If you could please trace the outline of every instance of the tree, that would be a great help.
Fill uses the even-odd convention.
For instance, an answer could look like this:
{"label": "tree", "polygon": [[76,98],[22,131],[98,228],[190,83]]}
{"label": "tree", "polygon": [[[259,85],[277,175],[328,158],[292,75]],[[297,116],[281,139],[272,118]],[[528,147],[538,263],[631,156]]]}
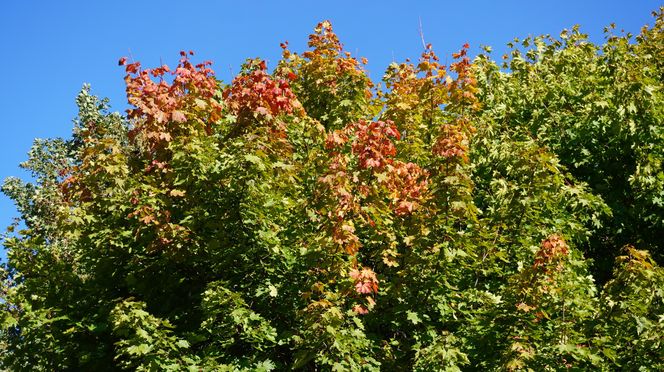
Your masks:
{"label": "tree", "polygon": [[478,58],[477,67],[480,94],[484,109],[481,122],[492,122],[492,129],[519,139],[532,139],[556,155],[560,162],[577,180],[587,183],[594,194],[601,197],[612,211],[606,215],[586,249],[595,262],[595,274],[602,283],[610,277],[612,262],[624,245],[633,244],[640,248],[651,250],[660,264],[664,258],[658,239],[663,233],[664,211],[662,207],[662,151],[661,124],[664,120],[662,100],[662,61],[662,32],[663,22],[661,9],[652,27],[645,27],[635,39],[631,34],[617,36],[612,33],[615,25],[605,28],[606,44],[599,45],[592,44],[578,27],[561,32],[559,40],[544,36],[513,41],[510,54],[504,57],[503,67],[510,69],[509,73],[501,72],[499,67],[485,55]]}
{"label": "tree", "polygon": [[[643,207],[658,190],[656,178],[661,84],[655,69],[660,60],[645,56],[661,50],[661,11],[654,25],[635,40],[610,37],[600,53],[576,32],[565,34],[567,43],[537,37],[530,61],[514,55],[509,72],[502,71],[484,55],[471,64],[466,44],[445,67],[429,44],[417,63],[392,63],[380,84],[370,81],[363,68],[367,62],[344,51],[329,22],[320,23],[309,38],[309,50],[299,54],[282,44],[283,56],[271,73],[262,59],[249,59],[229,85],[216,80],[209,62],[193,64],[193,52],[182,52],[178,67],[145,68],[121,58],[130,108],[125,116],[109,112],[108,102],[94,97],[86,85],[77,98],[79,112],[71,139],[37,140],[23,166],[34,174],[33,184],[9,178],[2,190],[15,201],[25,228],[4,237],[9,260],[1,270],[0,366],[14,370],[284,370],[452,370],[657,368],[663,361],[660,335],[663,322],[661,285],[662,271],[646,252],[628,247],[602,291],[590,273],[590,257],[600,260],[600,248],[628,242],[648,248],[659,247],[653,237],[658,227],[656,202],[646,213],[635,203],[615,209],[628,189],[604,191],[599,180],[609,167],[625,167],[609,182],[642,190],[633,200]],[[602,132],[610,148],[594,143],[590,126],[600,124],[578,105],[567,107],[572,81],[591,95],[629,93],[648,133]],[[557,130],[590,146],[580,159]],[[639,83],[634,87],[612,86],[617,76],[631,73]],[[615,230],[630,223],[646,225],[651,232]],[[537,80],[559,76],[559,84],[542,88]],[[643,59],[653,68],[639,74],[635,66]],[[629,159],[637,159],[639,172],[634,173]],[[555,101],[557,114],[543,112]]]}

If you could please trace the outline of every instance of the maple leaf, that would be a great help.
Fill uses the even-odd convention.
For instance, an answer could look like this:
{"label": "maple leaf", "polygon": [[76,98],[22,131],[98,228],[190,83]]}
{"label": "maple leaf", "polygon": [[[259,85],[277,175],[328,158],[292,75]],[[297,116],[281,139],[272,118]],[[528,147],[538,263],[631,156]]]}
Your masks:
{"label": "maple leaf", "polygon": [[140,63],[138,62],[133,62],[135,63],[127,64],[125,69],[127,73],[134,74],[138,72],[140,68]]}
{"label": "maple leaf", "polygon": [[140,219],[140,221],[147,225],[148,224],[151,222],[155,221],[155,219],[153,215],[146,215]]}
{"label": "maple leaf", "polygon": [[370,282],[366,282],[362,281],[355,284],[355,288],[357,292],[363,294],[367,294],[372,293],[372,287]]}
{"label": "maple leaf", "polygon": [[365,306],[361,305],[356,305],[353,307],[353,311],[357,314],[360,315],[364,315],[368,313],[368,309]]}
{"label": "maple leaf", "polygon": [[187,119],[183,112],[179,111],[176,110],[171,113],[172,119],[173,121],[177,122],[182,123],[187,121]]}

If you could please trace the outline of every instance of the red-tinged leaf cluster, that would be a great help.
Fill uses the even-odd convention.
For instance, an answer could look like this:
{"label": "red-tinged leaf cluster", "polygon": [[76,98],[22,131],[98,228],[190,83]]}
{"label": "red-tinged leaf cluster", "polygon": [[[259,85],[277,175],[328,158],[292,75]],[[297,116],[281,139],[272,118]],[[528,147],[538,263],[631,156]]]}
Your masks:
{"label": "red-tinged leaf cluster", "polygon": [[450,70],[456,74],[456,79],[446,78],[446,87],[449,92],[449,100],[450,110],[456,113],[457,116],[450,122],[443,123],[440,128],[439,134],[433,147],[433,154],[447,159],[456,158],[463,162],[467,162],[469,136],[475,132],[475,128],[469,120],[468,115],[479,108],[478,100],[475,94],[477,90],[476,86],[477,82],[472,73],[470,60],[467,55],[468,44],[464,44],[463,49],[459,52],[453,54],[453,57],[458,60],[450,65]]}
{"label": "red-tinged leaf cluster", "polygon": [[328,135],[325,142],[326,147],[330,152],[330,160],[327,173],[319,178],[319,182],[324,185],[331,194],[331,208],[327,213],[327,217],[331,224],[333,241],[347,253],[352,256],[356,254],[361,246],[359,239],[355,234],[355,228],[351,220],[354,215],[362,215],[359,198],[355,191],[357,181],[357,177],[352,175],[352,170],[349,170],[349,157],[340,150],[345,146],[349,138],[347,131],[343,130],[335,130]]}
{"label": "red-tinged leaf cluster", "polygon": [[[329,192],[331,199],[327,215],[331,225],[333,242],[353,258],[354,265],[357,265],[356,256],[362,244],[355,232],[354,218],[374,228],[375,224],[362,205],[375,197],[387,199],[395,215],[404,216],[413,213],[422,202],[427,191],[428,173],[414,163],[406,163],[396,159],[396,147],[393,141],[400,138],[400,134],[393,122],[359,120],[340,130],[331,131],[326,138],[325,145],[330,152],[331,159],[327,174],[319,179]],[[377,292],[378,282],[373,271],[367,268],[361,270],[357,268],[350,273],[357,293],[365,295]],[[358,305],[353,309],[359,314],[365,314],[373,305],[373,299],[368,298],[369,307]]]}
{"label": "red-tinged leaf cluster", "polygon": [[288,49],[287,43],[282,43],[283,53],[283,59],[276,69],[275,74],[289,80],[293,85],[294,89],[308,116],[316,120],[324,127],[328,129],[337,129],[348,123],[356,121],[367,114],[367,102],[373,95],[372,91],[373,83],[362,66],[366,63],[365,57],[359,60],[344,50],[329,21],[323,21],[316,26],[314,34],[310,35],[308,45],[310,49],[301,54],[293,53]]}
{"label": "red-tinged leaf cluster", "polygon": [[314,33],[309,36],[308,47],[315,49],[312,51],[307,51],[302,54],[307,58],[315,58],[316,55],[330,57],[336,57],[342,52],[343,47],[335,33],[333,32],[331,23],[326,20],[319,23],[314,29]]}
{"label": "red-tinged leaf cluster", "polygon": [[364,268],[360,269],[354,269],[348,274],[354,281],[354,285],[355,291],[359,294],[367,295],[368,294],[373,294],[378,292],[378,280],[375,273],[372,269],[368,268]]}
{"label": "red-tinged leaf cluster", "polygon": [[[447,74],[447,68],[439,62],[439,58],[429,43],[421,56],[416,66],[409,62],[390,66],[384,79],[386,86],[389,90],[387,97],[387,105],[385,116],[395,121],[404,129],[412,131],[420,124],[418,120],[432,123],[434,119],[434,114],[440,110],[440,106],[449,103],[448,88],[447,84],[452,80]],[[417,114],[422,117],[413,117]]]}
{"label": "red-tinged leaf cluster", "polygon": [[569,258],[570,248],[566,241],[557,234],[552,234],[542,241],[540,247],[535,255],[534,264],[523,270],[517,277],[517,284],[514,288],[518,293],[515,305],[516,309],[524,313],[531,313],[531,321],[536,324],[549,317],[549,313],[555,310],[559,303],[556,297],[560,294],[561,288],[565,286],[564,271]]}
{"label": "red-tinged leaf cluster", "polygon": [[[191,231],[187,228],[175,222],[173,218],[173,212],[158,203],[154,202],[155,193],[147,193],[138,189],[134,189],[131,193],[130,203],[133,205],[133,211],[127,214],[126,219],[136,219],[140,224],[136,233],[141,235],[141,231],[145,231],[150,235],[154,234],[154,239],[145,248],[149,251],[156,251],[174,247],[189,242]],[[185,192],[175,189],[171,189],[167,194],[174,198],[183,196]]]}
{"label": "red-tinged leaf cluster", "polygon": [[428,173],[414,163],[407,163],[394,159],[396,155],[396,147],[392,139],[400,139],[400,133],[392,121],[382,122],[383,121],[372,122],[360,121],[346,130],[353,128],[355,137],[351,146],[353,154],[357,156],[360,169],[370,169],[374,175],[383,173],[385,177],[379,177],[380,182],[388,191],[393,209],[397,215],[406,215],[412,213],[420,203],[423,195],[426,191]]}
{"label": "red-tinged leaf cluster", "polygon": [[[337,35],[333,31],[330,21],[323,21],[316,26],[315,33],[310,35],[308,45],[312,49],[301,54],[312,61],[322,62],[327,59],[336,61],[331,66],[335,67],[335,71],[339,77],[349,72],[358,71],[361,62],[351,56],[350,52],[343,51],[343,46],[340,42]],[[332,88],[336,87],[336,79],[329,80]],[[361,63],[366,65],[366,58],[362,58]]]}
{"label": "red-tinged leaf cluster", "polygon": [[447,159],[452,158],[456,158],[461,160],[466,163],[468,159],[467,155],[469,142],[466,130],[463,130],[469,126],[465,118],[459,118],[451,123],[446,123],[442,125],[440,134],[437,138],[432,150],[433,154]]}
{"label": "red-tinged leaf cluster", "polygon": [[569,247],[565,241],[558,234],[554,234],[542,241],[540,248],[536,254],[533,268],[549,275],[553,271],[559,272],[563,270],[565,260],[569,254]]}
{"label": "red-tinged leaf cluster", "polygon": [[[344,248],[345,252],[352,256],[356,254],[361,246],[359,239],[355,233],[355,226],[350,222],[345,220],[341,217],[338,217],[333,227],[332,235],[333,241]],[[349,194],[341,197],[346,200],[347,204],[353,203],[350,199],[353,197]],[[344,213],[342,207],[336,210],[339,213]]]}
{"label": "red-tinged leaf cluster", "polygon": [[354,288],[356,295],[358,295],[366,301],[366,304],[357,304],[353,306],[353,311],[360,315],[366,315],[375,305],[375,301],[372,296],[378,293],[379,283],[375,272],[370,268],[364,267],[362,268],[356,268],[351,270],[349,274],[350,278],[353,280]]}
{"label": "red-tinged leaf cluster", "polygon": [[[419,205],[427,187],[427,172],[414,163],[406,163],[396,159],[396,147],[392,139],[400,139],[400,134],[392,121],[385,122],[381,121],[370,122],[361,120],[356,123],[351,124],[342,130],[333,131],[327,136],[326,143],[327,150],[333,150],[343,147],[352,136],[353,140],[350,145],[351,153],[357,157],[357,170],[368,170],[378,179],[378,183],[387,189],[394,210],[397,215],[404,215],[412,213]],[[365,182],[356,186],[360,196],[367,197],[371,191]],[[330,169],[338,169],[341,165],[338,153],[333,152],[333,162],[331,162]]]}
{"label": "red-tinged leaf cluster", "polygon": [[[129,134],[131,138],[135,138],[140,132],[149,144],[151,152],[163,147],[179,132],[185,132],[183,123],[191,121],[197,130],[203,129],[210,135],[212,131],[212,124],[221,118],[222,105],[215,96],[218,90],[218,84],[208,61],[195,65],[190,62],[187,53],[181,52],[181,58],[174,72],[166,65],[151,69],[141,69],[140,61],[126,64],[126,58],[120,59],[120,65],[125,65],[126,74],[125,79],[128,102],[135,107],[128,110],[128,117],[134,120],[135,127]],[[172,76],[172,84],[166,80],[167,75]],[[193,51],[188,53],[193,56]]]}
{"label": "red-tinged leaf cluster", "polygon": [[436,53],[435,53],[431,44],[427,44],[424,51],[421,56],[417,68],[417,72],[424,75],[426,81],[427,80],[432,81],[432,83],[437,84],[443,81],[442,79],[447,75],[446,66],[440,63],[440,60]]}
{"label": "red-tinged leaf cluster", "polygon": [[369,311],[367,307],[363,305],[357,304],[355,306],[354,304],[353,310],[356,314],[361,315],[369,314],[368,313]]}
{"label": "red-tinged leaf cluster", "polygon": [[[420,131],[437,127],[438,131],[432,146],[433,155],[448,159],[454,158],[466,163],[470,136],[475,130],[468,118],[470,113],[477,108],[476,82],[472,74],[470,61],[467,55],[467,43],[462,50],[453,56],[459,61],[452,63],[449,70],[441,64],[431,45],[427,45],[416,67],[411,63],[393,65],[389,68],[384,80],[390,91],[386,96],[387,107],[383,116],[393,120],[416,141],[421,141],[425,134]],[[443,114],[442,105],[453,117]],[[429,124],[423,130],[422,122]]]}
{"label": "red-tinged leaf cluster", "polygon": [[139,62],[127,64],[126,58],[120,59],[119,64],[124,65],[127,73],[125,78],[128,103],[134,107],[128,110],[128,118],[132,120],[133,128],[127,133],[129,138],[140,151],[141,162],[144,166],[144,173],[152,175],[148,178],[154,189],[138,188],[133,190],[131,196],[132,209],[125,217],[139,222],[136,228],[136,236],[143,235],[154,237],[153,241],[144,247],[150,251],[185,246],[189,240],[190,230],[173,220],[173,208],[169,207],[170,199],[178,197],[181,192],[172,185],[173,180],[171,176],[174,171],[171,163],[173,156],[171,144],[176,138],[179,144],[195,136],[208,136],[213,134],[213,126],[221,119],[223,106],[220,98],[219,85],[210,66],[211,61],[193,65],[188,58],[194,54],[190,52],[181,52],[178,66],[173,70],[166,65],[150,69],[142,69]]}
{"label": "red-tinged leaf cluster", "polygon": [[354,193],[354,184],[351,180],[348,174],[348,166],[346,157],[341,154],[337,153],[332,155],[332,159],[330,163],[328,173],[319,179],[319,182],[327,186],[327,189],[331,191],[334,204],[332,208],[327,213],[327,217],[331,224],[332,235],[333,241],[347,253],[350,255],[355,255],[361,246],[359,239],[355,234],[355,229],[353,223],[347,219],[354,215],[360,215],[362,214],[358,197]]}
{"label": "red-tinged leaf cluster", "polygon": [[393,159],[396,154],[396,147],[391,139],[400,139],[400,135],[394,123],[381,121],[369,122],[362,120],[352,126],[346,129],[347,132],[352,129],[356,137],[352,144],[352,153],[358,157],[359,169],[371,169],[375,172],[379,172],[385,169],[388,165],[393,163]]}
{"label": "red-tinged leaf cluster", "polygon": [[428,182],[428,172],[415,163],[396,161],[393,166],[393,170],[389,173],[394,177],[388,177],[385,182],[387,188],[390,192],[391,205],[395,213],[400,216],[410,215],[420,206],[427,190]]}
{"label": "red-tinged leaf cluster", "polygon": [[472,64],[467,54],[469,45],[465,43],[461,51],[453,54],[453,57],[458,60],[450,65],[450,69],[456,73],[456,78],[449,86],[451,101],[456,104],[461,105],[475,109],[479,109],[479,102],[476,96],[477,88],[477,82],[471,70]]}
{"label": "red-tinged leaf cluster", "polygon": [[231,112],[237,116],[237,122],[241,129],[257,121],[268,125],[272,135],[281,138],[286,138],[286,128],[284,122],[274,119],[282,114],[291,114],[302,109],[301,106],[291,89],[288,80],[282,79],[275,80],[267,72],[267,67],[265,61],[255,60],[249,63],[248,72],[237,77],[233,81],[231,86],[224,90],[223,97]]}

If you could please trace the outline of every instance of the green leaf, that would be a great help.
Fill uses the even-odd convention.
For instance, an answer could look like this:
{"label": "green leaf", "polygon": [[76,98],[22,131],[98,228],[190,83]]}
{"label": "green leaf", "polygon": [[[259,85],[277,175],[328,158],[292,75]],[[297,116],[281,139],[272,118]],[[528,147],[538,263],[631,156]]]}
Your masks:
{"label": "green leaf", "polygon": [[421,320],[416,312],[411,311],[407,311],[407,319],[416,325],[416,324],[421,323]]}

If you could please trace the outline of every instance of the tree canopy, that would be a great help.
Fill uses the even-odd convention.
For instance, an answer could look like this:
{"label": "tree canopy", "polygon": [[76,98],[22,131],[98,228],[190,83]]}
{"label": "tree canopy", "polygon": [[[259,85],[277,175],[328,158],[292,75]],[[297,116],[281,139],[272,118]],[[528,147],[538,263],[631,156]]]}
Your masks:
{"label": "tree canopy", "polygon": [[577,27],[560,34],[515,40],[501,65],[493,60],[489,49],[471,61],[466,44],[446,67],[428,44],[417,62],[391,63],[380,82],[370,80],[365,71],[367,61],[346,52],[327,20],[317,25],[304,52],[293,52],[284,42],[282,58],[271,71],[262,59],[248,59],[231,83],[218,82],[209,62],[195,63],[193,52],[182,52],[178,66],[148,68],[122,57],[129,111],[117,114],[86,85],[75,99],[80,110],[70,139],[36,140],[23,167],[33,173],[32,183],[9,177],[1,189],[15,202],[23,224],[11,226],[3,241],[9,259],[0,269],[0,367],[12,370],[423,370],[664,370],[664,268],[664,247],[659,240],[664,236],[664,10],[637,36],[615,33],[608,27],[604,44],[593,44]]}

